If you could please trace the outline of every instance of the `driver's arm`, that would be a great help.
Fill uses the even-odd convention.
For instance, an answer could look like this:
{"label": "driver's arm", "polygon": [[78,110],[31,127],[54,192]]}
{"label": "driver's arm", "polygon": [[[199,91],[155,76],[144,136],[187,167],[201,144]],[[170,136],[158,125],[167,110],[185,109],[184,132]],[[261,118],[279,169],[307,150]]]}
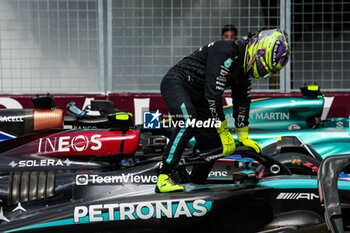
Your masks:
{"label": "driver's arm", "polygon": [[231,93],[233,104],[233,117],[235,120],[235,124],[236,128],[241,128],[249,125],[249,115],[251,99],[251,82],[252,78],[245,74],[243,70],[242,69],[239,75],[232,83],[232,95]]}
{"label": "driver's arm", "polygon": [[253,148],[258,154],[262,150],[259,144],[255,141],[248,138],[248,134],[249,114],[251,99],[251,78],[245,74],[244,74],[242,70],[240,75],[232,86],[233,110],[233,116],[235,119],[235,123],[237,135],[239,142],[245,146]]}
{"label": "driver's arm", "polygon": [[208,102],[212,118],[218,119],[222,122],[218,128],[217,126],[217,132],[219,133],[223,148],[223,155],[225,156],[229,155],[233,153],[235,149],[235,143],[233,138],[230,132],[229,133],[227,122],[223,111],[222,96],[227,85],[230,81],[229,79],[231,76],[230,70],[234,65],[233,50],[228,46],[226,46],[230,44],[226,43],[218,42],[220,43],[214,43],[212,46],[208,47],[206,70],[205,84],[204,89],[204,93],[205,97]]}
{"label": "driver's arm", "polygon": [[204,93],[205,97],[208,102],[210,111],[213,118],[218,119],[221,121],[225,120],[223,109],[222,96],[227,85],[229,83],[231,66],[234,66],[233,58],[233,54],[232,50],[227,49],[227,44],[219,43],[223,41],[218,41],[218,43],[215,43],[207,49],[207,58],[205,80],[204,89]]}

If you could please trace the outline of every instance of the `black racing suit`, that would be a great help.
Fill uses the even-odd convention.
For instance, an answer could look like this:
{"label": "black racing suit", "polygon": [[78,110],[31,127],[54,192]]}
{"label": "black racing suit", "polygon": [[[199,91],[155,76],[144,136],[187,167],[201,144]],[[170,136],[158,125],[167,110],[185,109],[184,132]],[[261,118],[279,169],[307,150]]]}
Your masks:
{"label": "black racing suit", "polygon": [[[217,119],[221,121],[225,120],[222,101],[222,95],[227,87],[231,87],[232,91],[233,105],[233,115],[236,127],[243,127],[248,125],[249,110],[251,99],[250,91],[251,89],[251,78],[244,72],[243,67],[244,52],[247,41],[247,37],[243,37],[235,42],[229,41],[218,41],[210,43],[202,47],[183,59],[168,71],[161,83],[161,90],[162,96],[170,114],[175,122],[194,119],[198,120]],[[175,132],[172,136],[163,156],[163,164],[162,173],[167,174],[171,174],[178,163],[185,147],[189,140],[194,136],[196,140],[196,147],[201,151],[216,148],[222,146],[220,138],[215,127],[207,128],[198,128],[186,125],[183,127],[177,127]],[[206,166],[195,167],[192,172],[191,176],[194,183],[201,183],[206,179],[213,164],[209,164]]]}

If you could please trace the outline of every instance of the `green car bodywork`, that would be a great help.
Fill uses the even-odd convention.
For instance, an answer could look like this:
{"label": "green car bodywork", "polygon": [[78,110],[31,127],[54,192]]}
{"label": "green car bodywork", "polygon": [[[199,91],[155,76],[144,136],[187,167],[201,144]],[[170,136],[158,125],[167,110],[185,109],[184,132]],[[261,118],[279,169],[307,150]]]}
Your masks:
{"label": "green car bodywork", "polygon": [[[329,106],[326,102],[326,98],[334,98],[332,97],[324,97],[319,91],[318,86],[311,86],[312,88],[306,87],[302,88],[303,97],[271,98],[253,100],[250,107],[249,126],[249,138],[258,142],[263,148],[273,143],[277,142],[278,137],[285,136],[296,136],[304,143],[312,147],[323,158],[333,155],[350,153],[350,143],[349,118],[332,118],[324,119],[327,115],[329,110]],[[224,112],[230,129],[234,138],[237,142],[237,137],[234,131],[234,120],[232,116],[232,106],[224,106]],[[193,137],[190,142],[192,146],[196,143]],[[308,91],[312,89],[315,91]]]}
{"label": "green car bodywork", "polygon": [[[348,118],[330,118],[323,122],[318,128],[312,129],[304,129],[289,131],[291,130],[250,130],[249,134],[249,138],[258,142],[262,148],[263,148],[273,143],[276,143],[279,137],[284,136],[297,136],[301,141],[310,146],[323,158],[327,157],[331,155],[341,154],[345,154],[350,153],[350,143],[349,120]],[[235,131],[232,134],[236,142],[238,141]],[[195,144],[195,140],[193,137],[190,142],[193,146]]]}
{"label": "green car bodywork", "polygon": [[[282,130],[301,129],[310,128],[315,118],[320,117],[323,109],[324,101],[323,95],[316,98],[304,97],[274,98],[253,100],[251,104],[249,118],[249,127],[256,129]],[[232,106],[224,106],[224,112],[230,128],[234,128],[234,120],[232,116]]]}
{"label": "green car bodywork", "polygon": [[[350,153],[350,141],[349,122],[349,118],[330,118],[323,122],[322,122],[320,126],[314,129],[303,129],[290,131],[276,130],[268,130],[260,131],[251,130],[248,137],[258,142],[261,146],[263,148],[273,143],[277,142],[278,138],[284,136],[296,136],[303,142],[311,147],[323,158],[327,157],[331,155],[341,154],[345,154]],[[233,137],[237,139],[236,133],[232,133]]]}

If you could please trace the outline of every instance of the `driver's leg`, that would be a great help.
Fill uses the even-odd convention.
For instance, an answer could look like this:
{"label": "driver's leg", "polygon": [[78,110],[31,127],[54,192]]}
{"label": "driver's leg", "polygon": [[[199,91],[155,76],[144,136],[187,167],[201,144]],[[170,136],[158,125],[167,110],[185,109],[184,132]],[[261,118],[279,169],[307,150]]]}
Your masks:
{"label": "driver's leg", "polygon": [[[194,131],[196,142],[196,146],[199,151],[204,151],[217,148],[222,146],[220,138],[215,127],[209,128],[196,128]],[[209,173],[214,165],[215,161],[210,163],[198,165],[194,165],[191,174],[190,178],[191,182],[200,184],[201,183],[205,183]],[[204,121],[212,117],[211,115],[207,101],[200,95],[195,101],[196,111],[197,115],[200,120]]]}
{"label": "driver's leg", "polygon": [[[163,158],[163,165],[160,176],[159,176],[156,189],[157,192],[166,192],[179,191],[184,190],[182,186],[175,184],[171,177],[176,165],[178,164],[184,149],[189,140],[193,137],[193,128],[184,126],[182,127],[177,127],[166,148]],[[195,90],[184,81],[172,78],[168,79],[164,78],[162,82],[161,87],[161,92],[165,103],[170,114],[173,118],[172,120],[175,122],[185,121],[188,119],[196,118],[196,114],[194,106],[193,107],[191,96]]]}
{"label": "driver's leg", "polygon": [[[195,132],[196,144],[199,151],[204,151],[220,147],[222,146],[221,141],[215,128],[213,129],[195,129],[200,131],[199,133]],[[215,161],[206,164],[202,164],[194,165],[191,173],[190,180],[192,183],[201,184],[206,182],[208,175],[210,172],[215,162]]]}

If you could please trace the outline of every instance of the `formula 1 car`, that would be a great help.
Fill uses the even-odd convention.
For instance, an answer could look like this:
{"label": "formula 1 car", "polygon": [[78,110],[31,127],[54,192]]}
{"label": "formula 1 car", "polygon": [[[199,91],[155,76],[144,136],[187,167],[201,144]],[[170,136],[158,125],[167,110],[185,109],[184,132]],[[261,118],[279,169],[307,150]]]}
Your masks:
{"label": "formula 1 car", "polygon": [[[249,138],[258,142],[264,151],[291,168],[293,173],[314,175],[318,172],[321,161],[331,155],[338,154],[350,154],[350,118],[326,118],[332,97],[324,97],[317,85],[300,87],[303,96],[299,98],[284,98],[264,99],[256,100],[251,103],[251,110],[249,122]],[[250,159],[243,159],[238,155],[232,155],[220,161],[223,162],[240,162],[242,166],[251,165],[255,161]],[[232,106],[225,106],[225,114],[230,128],[234,128],[234,120],[232,117]],[[216,173],[220,174],[227,173],[228,163],[224,163],[218,166]],[[189,143],[194,147],[196,143],[194,137]],[[237,140],[236,132],[232,129],[232,136]]]}
{"label": "formula 1 car", "polygon": [[[249,138],[258,142],[263,149],[265,153],[269,154],[286,165],[292,170],[294,174],[301,174],[316,175],[323,160],[329,156],[336,154],[350,154],[350,143],[349,118],[330,118],[319,123],[317,127],[313,128],[288,131],[284,130],[262,130],[252,129],[249,133]],[[215,172],[219,174],[226,173],[230,163],[234,162],[239,163],[241,167],[250,166],[255,163],[255,161],[247,158],[243,159],[238,155],[233,155],[219,161],[222,163],[218,163]],[[232,136],[238,142],[236,133],[232,130]],[[194,138],[190,140],[190,143],[194,148],[195,144],[195,140]]]}
{"label": "formula 1 car", "polygon": [[[332,102],[335,97],[325,97],[321,92],[319,86],[315,85],[306,86],[300,87],[302,97],[271,98],[253,99],[251,105],[250,104],[249,125],[250,129],[255,130],[264,130],[281,131],[305,129],[310,129],[318,127],[322,121],[326,120]],[[233,109],[231,105],[224,107],[225,118],[227,119],[229,127],[234,127],[234,121],[232,113]]]}
{"label": "formula 1 car", "polygon": [[[160,163],[148,160],[144,165],[140,163],[123,170],[103,172],[82,169],[77,172],[46,170],[21,170],[17,166],[7,175],[2,176],[0,182],[0,197],[1,201],[0,214],[0,232],[46,232],[54,230],[74,232],[176,232],[180,231],[187,232],[193,231],[206,232],[258,232],[262,233],[293,232],[308,229],[324,229],[323,209],[320,204],[317,186],[317,178],[313,176],[292,175],[287,167],[265,154],[257,154],[251,150],[243,148],[237,150],[240,154],[254,158],[262,164],[267,172],[265,177],[259,178],[255,171],[247,171],[233,174],[232,179],[228,179],[200,185],[189,183],[184,184],[185,188],[184,192],[157,194],[154,190]],[[344,226],[349,227],[348,205],[350,201],[350,184],[348,180],[341,180],[338,184],[342,204]],[[221,148],[215,152],[202,153],[182,160],[180,167],[209,162],[223,156],[217,153]]]}
{"label": "formula 1 car", "polygon": [[[4,110],[0,110],[0,120],[3,123],[0,128],[0,140],[4,140],[20,136],[27,135],[36,131],[49,128],[61,128],[64,121],[64,128],[75,129],[94,129],[101,128],[103,129],[111,127],[107,116],[114,113],[121,112],[120,110],[115,108],[113,102],[106,100],[93,100],[87,109],[102,112],[101,116],[90,116],[86,110],[81,110],[72,103],[68,104],[67,111],[71,116],[65,116],[62,123],[63,116],[60,109],[58,109],[54,102],[53,96],[48,95],[46,96],[38,96],[33,99],[34,109],[26,110],[18,109],[14,110],[10,109]],[[326,119],[333,97],[324,97],[320,91],[319,86],[306,86],[301,88],[302,97],[284,98],[268,98],[253,100],[251,104],[250,123],[251,130],[259,130],[282,131],[302,129],[309,129],[318,127],[322,121]],[[229,127],[234,127],[234,121],[232,117],[232,106],[224,106],[224,111]],[[42,125],[37,123],[44,117],[51,118],[55,118],[58,122]],[[49,115],[50,110],[58,110],[53,113]],[[342,127],[341,122],[335,126]],[[14,131],[8,128],[16,128]],[[142,129],[142,126],[137,127]]]}
{"label": "formula 1 car", "polygon": [[[268,154],[277,154],[275,158],[288,165],[295,173],[316,174],[323,158],[333,154],[350,153],[348,145],[350,139],[348,118],[332,118],[320,122],[323,107],[326,103],[318,88],[305,87],[301,88],[304,97],[298,98],[286,98],[259,100],[252,103],[252,115],[257,114],[256,110],[269,115],[266,111],[275,112],[285,112],[281,115],[289,116],[278,120],[260,117],[253,118],[251,123],[250,138],[257,141]],[[75,159],[84,156],[88,159],[93,156],[109,161],[106,157],[115,158],[114,154],[124,154],[115,148],[110,152],[95,150],[86,154],[83,148],[79,151],[73,150],[80,141],[92,144],[89,139],[94,141],[98,139],[113,144],[113,137],[89,138],[94,132],[84,136],[85,132],[78,131],[49,131],[42,134],[43,130],[66,127],[75,129],[84,128],[99,128],[109,131],[127,131],[132,128],[133,133],[128,132],[127,138],[132,134],[135,140],[132,148],[124,158],[133,154],[137,147],[136,153],[145,159],[145,154],[158,155],[163,151],[166,143],[166,137],[171,137],[172,129],[136,129],[132,122],[130,115],[114,108],[113,102],[107,101],[92,101],[91,109],[103,112],[103,116],[93,117],[86,117],[86,112],[77,108],[72,104],[66,107],[73,117],[63,118],[63,111],[56,108],[52,96],[41,96],[33,99],[35,109],[15,110],[0,110],[1,119],[9,121],[1,123],[2,139],[8,139],[37,132],[36,136],[29,136],[16,140],[16,144],[11,144],[20,146],[15,149],[16,153],[37,155],[35,151],[29,152],[27,148],[35,148],[40,151],[39,156],[43,153],[38,147],[44,143],[45,148],[55,152],[59,149],[54,148],[56,144],[63,143],[59,139],[67,137],[75,141],[70,141]],[[221,162],[231,162],[238,161],[244,163],[248,160],[230,156],[226,158]],[[302,129],[296,130],[286,130],[286,125],[297,123]],[[210,174],[227,174],[227,170],[217,169]],[[311,127],[307,122],[319,122]],[[296,139],[290,140],[288,135],[295,135]],[[263,130],[264,127],[270,127],[275,130]],[[226,108],[225,113],[229,113],[232,109]],[[304,124],[300,119],[309,119]],[[262,109],[263,104],[271,107]],[[193,139],[190,143],[195,147],[195,143]],[[24,146],[27,142],[32,141],[30,145]],[[11,148],[14,146],[3,146],[3,148]],[[119,155],[116,162],[120,162]],[[220,167],[227,167],[226,163]],[[282,138],[277,143],[277,138]],[[59,150],[58,154],[64,155]],[[51,138],[45,137],[51,134]],[[95,133],[96,137],[101,134]]]}
{"label": "formula 1 car", "polygon": [[[300,139],[298,145],[303,143],[308,145],[323,158],[327,157],[334,154],[345,154],[350,153],[350,148],[347,146],[350,140],[349,122],[349,118],[326,118],[328,114],[329,108],[333,97],[324,97],[317,85],[300,87],[303,97],[285,98],[261,99],[252,102],[249,123],[249,137],[257,142],[269,153],[276,149],[277,139],[281,137],[294,136]],[[229,124],[233,129],[234,123],[232,116],[232,106],[226,106],[225,111],[226,119],[228,119]],[[232,131],[234,137],[236,137],[235,133]],[[192,141],[193,146],[196,141]]]}
{"label": "formula 1 car", "polygon": [[[347,146],[350,140],[349,125],[349,118],[326,118],[332,97],[325,98],[317,85],[301,87],[302,97],[265,99],[253,101],[251,105],[250,128],[250,138],[257,141],[267,153],[279,152],[277,138],[285,138],[290,135],[298,137],[294,144],[284,147],[281,153],[292,152],[298,152],[298,155],[280,154],[285,162],[288,156],[290,163],[295,156],[319,166],[320,159],[333,154],[350,153],[350,147]],[[60,128],[79,129],[83,128],[92,129],[123,128],[135,129],[130,116],[115,108],[112,102],[104,100],[92,101],[90,109],[103,112],[102,116],[88,116],[84,110],[80,110],[72,103],[67,106],[67,110],[72,116],[63,118],[63,111],[56,108],[52,96],[40,96],[33,99],[34,110],[0,110],[0,118],[10,121],[0,124],[0,141],[52,128]],[[163,151],[166,140],[163,136],[169,138],[172,133],[172,128],[154,129],[147,130],[141,128],[140,144],[142,148],[136,152],[142,154]],[[224,111],[229,124],[233,126],[232,107],[227,106]],[[126,120],[117,120],[114,114],[122,112],[121,117],[127,116]],[[308,145],[307,154],[302,148],[304,143]],[[194,147],[196,141],[192,139],[190,147]],[[108,119],[108,114],[112,114],[112,118]],[[150,140],[158,143],[150,144]],[[319,161],[310,161],[314,158]],[[311,159],[309,155],[312,149]],[[155,138],[154,135],[161,135]]]}
{"label": "formula 1 car", "polygon": [[[144,177],[143,174],[148,174],[149,170],[147,166],[151,165],[152,174],[156,174],[156,172],[159,167],[159,159],[151,156],[149,159],[133,165],[129,165],[127,169],[123,170],[122,164],[120,163],[121,159],[130,157],[134,154],[139,142],[141,130],[129,130],[129,126],[125,128],[117,130],[106,129],[88,130],[50,130],[6,141],[0,143],[1,157],[0,169],[5,185],[3,191],[4,197],[0,199],[7,203],[7,206],[3,206],[3,223],[8,221],[15,222],[15,218],[25,222],[26,217],[19,217],[30,209],[36,210],[32,203],[42,203],[43,200],[45,205],[40,205],[41,210],[43,206],[52,207],[43,213],[42,210],[35,212],[38,214],[28,213],[31,216],[36,216],[33,221],[33,217],[26,226],[22,225],[18,222],[14,225],[9,224],[7,228],[3,228],[6,232],[13,232],[17,230],[30,230],[41,229],[51,226],[62,226],[61,229],[65,229],[65,225],[69,229],[76,229],[80,230],[80,224],[97,221],[96,227],[101,227],[107,221],[109,226],[105,228],[110,229],[114,227],[114,219],[119,223],[121,230],[130,228],[129,224],[126,223],[122,220],[130,220],[134,219],[138,221],[142,219],[146,215],[153,220],[151,224],[143,222],[146,226],[134,226],[138,229],[143,232],[147,230],[151,231],[155,229],[152,224],[156,223],[160,224],[159,230],[166,230],[166,226],[163,226],[162,219],[164,216],[165,224],[167,224],[167,218],[172,218],[177,219],[177,217],[187,219],[189,224],[192,226],[204,227],[204,233],[208,227],[213,227],[212,225],[208,226],[196,218],[193,218],[200,225],[192,225],[192,218],[188,220],[189,214],[182,214],[183,211],[188,213],[186,207],[190,210],[191,217],[200,217],[200,212],[205,210],[201,207],[206,206],[206,199],[199,202],[193,202],[197,199],[192,199],[192,204],[186,202],[187,198],[193,194],[197,197],[197,189],[209,191],[205,197],[214,192],[216,197],[211,199],[211,206],[214,203],[223,203],[218,199],[214,199],[219,197],[218,191],[225,190],[225,197],[229,197],[232,192],[243,198],[238,201],[231,199],[234,204],[238,206],[238,210],[242,210],[244,204],[246,208],[246,215],[242,216],[248,216],[248,212],[252,218],[246,217],[243,219],[238,217],[241,216],[241,212],[232,211],[232,209],[228,210],[223,207],[219,206],[215,208],[220,210],[221,215],[215,213],[211,218],[211,223],[218,221],[223,225],[226,224],[213,216],[219,215],[225,220],[225,215],[237,217],[239,223],[244,223],[244,220],[255,220],[259,218],[264,219],[262,223],[258,221],[254,227],[248,221],[243,231],[238,224],[238,232],[252,232],[256,231],[267,232],[274,232],[273,229],[277,227],[280,232],[302,228],[309,225],[316,225],[322,223],[323,219],[319,215],[322,211],[321,207],[315,216],[307,214],[305,215],[298,210],[296,214],[291,216],[287,214],[289,220],[297,218],[297,216],[302,216],[301,223],[295,227],[287,225],[281,228],[285,224],[280,222],[285,220],[278,220],[283,214],[279,215],[281,210],[273,210],[278,207],[266,207],[266,199],[261,202],[261,195],[256,196],[257,200],[249,200],[244,197],[244,194],[247,194],[246,187],[254,188],[259,188],[266,189],[265,185],[259,185],[259,183],[268,184],[274,183],[269,180],[272,176],[276,178],[278,184],[280,179],[289,181],[281,181],[281,183],[288,182],[297,186],[297,183],[302,182],[307,179],[306,183],[313,184],[307,187],[306,195],[304,192],[305,185],[298,193],[289,190],[292,194],[285,195],[279,194],[282,197],[275,199],[280,200],[294,200],[292,197],[296,196],[295,200],[301,201],[306,197],[308,201],[317,199],[317,195],[313,185],[316,181],[316,177],[304,176],[291,176],[287,169],[282,169],[287,175],[279,178],[277,175],[281,172],[276,168],[277,173],[271,173],[268,168],[264,173],[259,172],[257,176],[259,181],[256,180],[254,175],[254,182],[251,181],[249,176],[233,174],[225,177],[215,177],[208,180],[215,185],[196,186],[189,184],[193,189],[187,187],[186,192],[182,193],[178,203],[171,203],[172,197],[165,198],[158,206],[156,199],[150,197],[154,195],[161,197],[163,195],[155,194],[146,186],[139,185],[140,189],[133,186],[129,190],[130,186],[123,186],[116,189],[126,191],[131,191],[128,193],[116,194],[115,185],[111,185],[107,190],[103,184],[110,184],[116,182],[120,184],[130,183],[152,183],[152,188],[156,180],[156,175],[148,176]],[[80,201],[84,199],[85,192],[88,195],[86,205],[72,211],[77,215],[68,220],[57,217],[57,213],[63,213],[59,216],[64,216],[68,218],[68,210],[72,207],[67,204],[67,200]],[[137,204],[145,200],[151,202],[145,206],[140,206],[138,213],[136,204],[130,205],[130,201],[126,199],[118,199],[130,195],[130,192],[135,193],[137,197]],[[256,211],[257,206],[266,211],[271,211],[277,215],[269,215],[269,221],[263,217],[267,217],[266,213],[255,215],[251,213]],[[281,168],[285,167],[277,163],[274,157],[261,161],[261,157],[250,155],[263,165],[268,161],[273,161]],[[110,203],[104,202],[99,204],[95,202],[94,197],[104,199],[112,196],[117,195],[117,199],[111,199]],[[91,182],[98,187],[80,192],[78,186],[85,186]],[[43,220],[51,210],[55,214],[54,221]],[[63,181],[57,185],[52,180],[64,180],[67,176],[70,182]],[[158,220],[156,212],[158,207],[161,211],[158,217],[162,220]],[[57,209],[55,205],[55,201],[59,202],[61,208]],[[278,219],[271,223],[273,225],[266,225],[277,216]],[[108,119],[112,122],[118,122],[117,116],[113,119]],[[347,193],[346,188],[340,186],[341,191]],[[119,204],[123,204],[124,200],[126,205],[121,209]],[[12,205],[18,205],[13,210],[13,214],[11,211]],[[131,216],[126,213],[134,208]],[[75,171],[84,171],[83,174],[76,174]],[[298,177],[297,180],[291,181],[291,177]],[[243,188],[235,183],[244,183]],[[99,207],[92,207],[90,211],[90,205],[99,205]],[[152,207],[154,209],[153,216],[150,215]],[[82,220],[73,218],[77,216],[81,216]],[[112,181],[112,177],[117,176],[116,181]],[[174,206],[175,210],[169,210],[170,206]],[[309,207],[308,203],[302,203],[306,206],[302,208]],[[68,199],[61,200],[60,197],[65,197]],[[65,190],[70,190],[67,196]],[[175,215],[180,205],[179,213]],[[38,219],[41,221],[40,223],[34,222]],[[41,226],[41,222],[48,223]],[[192,164],[187,162],[186,167]],[[112,208],[109,204],[116,205]],[[268,202],[272,200],[270,195]],[[293,211],[287,208],[287,212]],[[146,196],[146,199],[142,194],[143,192]],[[175,226],[171,224],[168,226],[172,227]],[[94,231],[97,228],[90,228]],[[124,210],[124,215],[120,215]],[[90,213],[92,213],[92,217],[90,219]],[[273,193],[270,189],[269,194]],[[168,214],[172,211],[173,215]],[[250,206],[249,203],[255,203]],[[176,221],[172,223],[177,225]],[[77,225],[77,227],[71,226],[72,225]],[[130,118],[126,118],[127,122]],[[345,197],[344,201],[348,201]],[[2,218],[0,211],[0,219]],[[10,118],[11,121],[15,118]],[[24,190],[23,193],[19,190]],[[185,201],[180,203],[180,200]],[[216,159],[220,157],[213,157]],[[259,191],[256,193],[263,193]],[[0,231],[2,228],[0,224]],[[234,179],[234,185],[232,183]],[[253,195],[255,196],[255,190]],[[58,197],[55,195],[58,193]],[[188,229],[194,229],[190,227]],[[86,208],[88,209],[86,213]],[[314,224],[309,223],[314,222]],[[266,228],[261,228],[263,226]]]}
{"label": "formula 1 car", "polygon": [[[321,123],[323,127],[319,127],[314,129],[304,129],[292,131],[276,131],[272,132],[266,131],[253,131],[249,133],[249,138],[258,142],[266,153],[281,161],[292,169],[293,173],[315,175],[317,174],[320,165],[323,159],[335,154],[350,154],[350,146],[349,119],[345,118],[327,120]],[[226,158],[221,162],[230,162],[237,161],[243,163],[241,166],[246,166],[245,164],[251,164],[252,160],[243,159],[239,156],[233,155]],[[340,123],[343,125],[340,129],[335,126]],[[193,138],[190,142],[194,147],[195,141]],[[235,139],[237,138],[236,133],[231,133]],[[222,167],[227,167],[223,163]]]}
{"label": "formula 1 car", "polygon": [[[121,128],[133,127],[131,116],[115,108],[113,102],[105,100],[95,100],[91,102],[90,110],[100,111],[103,114],[99,116],[89,116],[86,111],[77,108],[73,102],[69,103],[67,107],[67,111],[71,116],[64,116],[64,112],[55,105],[54,101],[54,97],[48,94],[43,96],[38,96],[32,99],[34,109],[0,109],[0,120],[2,124],[0,126],[0,141],[14,138],[31,134],[36,132],[40,132],[44,130],[61,128],[72,129],[92,129]],[[119,120],[115,117],[121,117],[121,115],[128,118],[126,119]]]}
{"label": "formula 1 car", "polygon": [[[319,86],[307,86],[301,87],[302,97],[284,98],[262,99],[253,101],[251,105],[250,124],[250,137],[258,142],[263,148],[269,145],[269,152],[276,144],[277,137],[292,135],[298,137],[301,141],[314,147],[313,149],[322,157],[326,157],[333,154],[346,153],[350,153],[350,148],[346,146],[344,142],[350,139],[349,126],[349,118],[330,118],[326,119],[332,97],[324,97],[320,91]],[[63,118],[63,111],[56,108],[52,96],[40,96],[33,99],[34,109],[16,110],[0,110],[0,119],[3,119],[0,128],[0,141],[25,135],[51,128],[84,129],[111,128],[133,128],[134,126],[129,115],[127,121],[116,120],[114,114],[121,111],[115,108],[113,102],[102,100],[96,100],[91,103],[90,109],[103,112],[102,116],[89,116],[85,111],[78,108],[72,103],[67,106],[67,110],[72,116]],[[172,130],[167,128],[151,130],[145,130],[138,126],[137,128],[143,131],[147,131],[149,136],[142,134],[141,138],[144,140],[143,145],[147,144],[146,142],[153,131],[157,135],[171,136]],[[229,126],[233,127],[232,110],[232,106],[226,106],[224,110]],[[152,146],[146,149],[146,153],[152,152]],[[112,119],[108,119],[108,114],[112,114]],[[191,140],[191,145],[195,146],[195,141]],[[157,148],[158,151],[162,149]]]}

